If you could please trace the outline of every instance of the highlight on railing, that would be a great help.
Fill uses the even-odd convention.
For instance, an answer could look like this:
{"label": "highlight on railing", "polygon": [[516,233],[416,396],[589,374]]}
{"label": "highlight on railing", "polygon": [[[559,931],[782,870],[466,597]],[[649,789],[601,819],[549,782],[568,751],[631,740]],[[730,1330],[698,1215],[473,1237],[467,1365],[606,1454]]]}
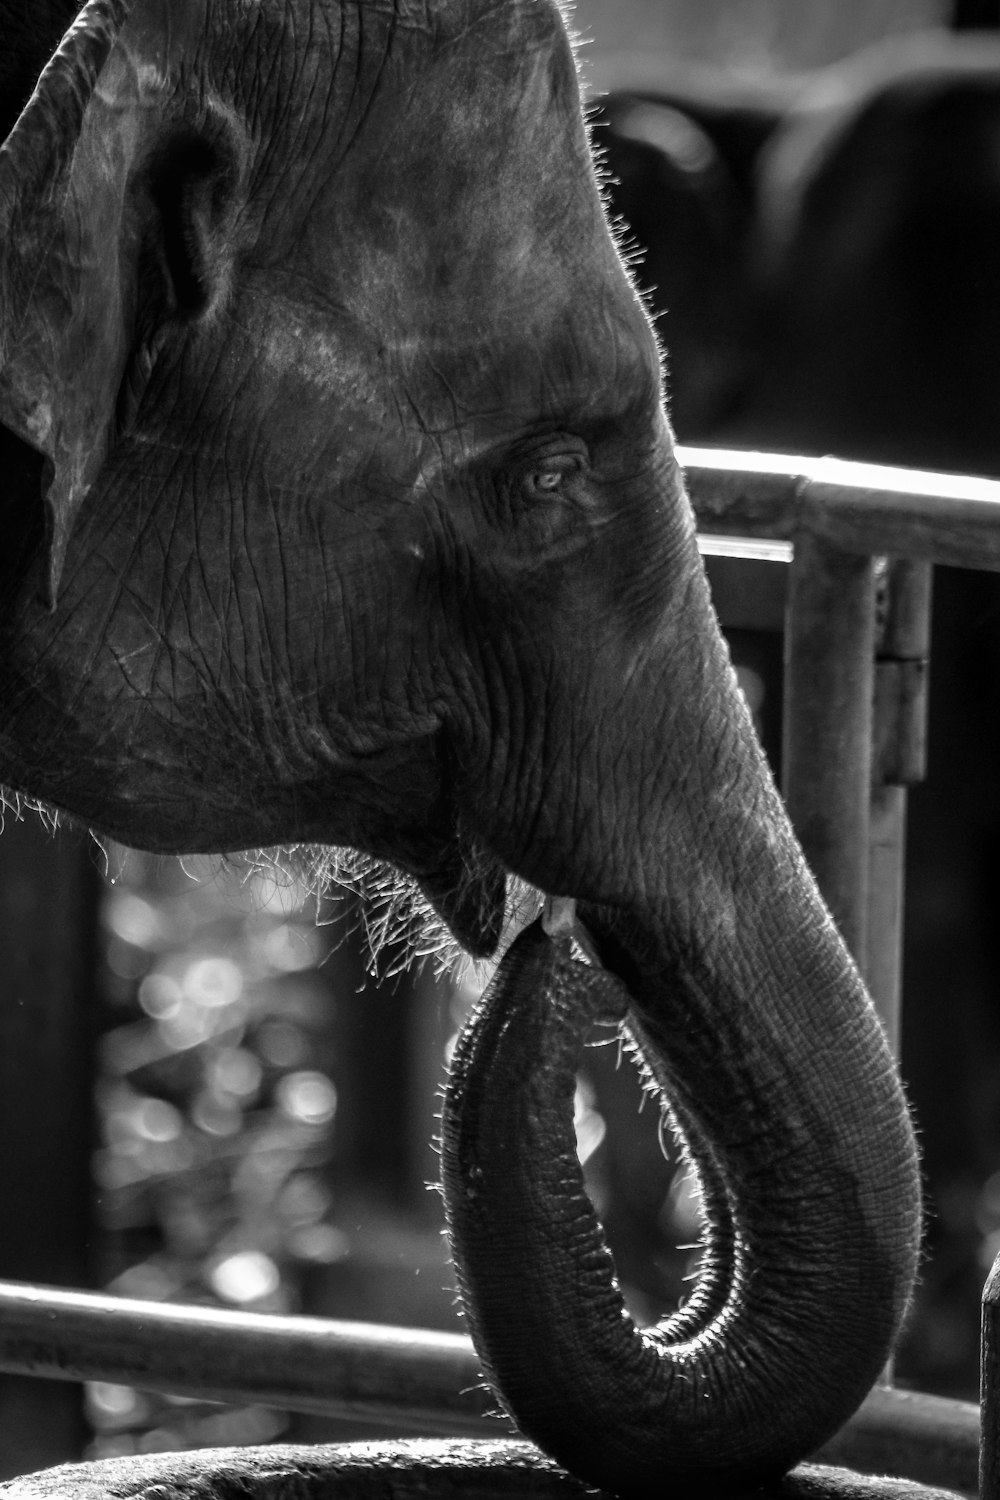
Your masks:
{"label": "highlight on railing", "polygon": [[[833,460],[679,447],[706,555],[763,558],[788,565],[785,612],[786,658],[784,792],[826,898],[866,974],[891,1039],[898,1031],[903,828],[907,788],[923,775],[923,728],[929,620],[929,564],[1000,570],[1000,482]],[[99,1379],[216,1400],[253,1399],[296,1411],[355,1417],[427,1431],[502,1435],[506,1429],[481,1379],[472,1345],[462,1335],[308,1318],[245,1314],[9,1284],[0,1284],[0,1370],[67,1380]],[[981,1452],[980,1495],[999,1499],[1000,1393],[994,1328],[1000,1273],[995,1267],[984,1300],[982,1406],[879,1386],[821,1455],[830,1461],[975,1493]]]}
{"label": "highlight on railing", "polygon": [[884,555],[977,569],[1000,570],[1000,481],[972,476],[936,473],[835,459],[677,446],[678,461],[684,469],[700,532],[789,541],[807,532],[844,551],[872,556]]}

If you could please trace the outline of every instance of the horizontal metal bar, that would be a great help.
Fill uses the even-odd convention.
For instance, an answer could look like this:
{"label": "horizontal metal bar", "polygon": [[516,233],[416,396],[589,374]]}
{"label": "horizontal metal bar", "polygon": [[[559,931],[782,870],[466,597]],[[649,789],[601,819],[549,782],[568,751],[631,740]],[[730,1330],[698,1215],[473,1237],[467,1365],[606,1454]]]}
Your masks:
{"label": "horizontal metal bar", "polygon": [[[343,1321],[237,1313],[0,1282],[0,1370],[66,1380],[96,1379],[230,1402],[256,1401],[284,1409],[381,1421],[435,1433],[503,1435],[504,1425],[486,1415],[496,1404],[484,1388],[471,1342],[461,1335]],[[878,1387],[819,1457],[867,1468],[866,1455],[892,1455],[892,1472],[928,1483],[964,1489],[978,1462],[979,1412],[974,1405]]]}
{"label": "horizontal metal bar", "polygon": [[685,473],[700,532],[791,541],[797,531],[807,531],[845,550],[871,555],[884,554],[972,568],[1000,571],[1000,480],[922,471],[823,458],[677,446],[677,457]]}
{"label": "horizontal metal bar", "polygon": [[722,558],[744,562],[754,562],[790,564],[793,556],[793,544],[789,541],[754,537],[750,538],[716,534],[709,535],[699,534],[697,541],[699,550],[703,558]]}
{"label": "horizontal metal bar", "polygon": [[460,1335],[355,1322],[232,1312],[215,1308],[177,1305],[0,1282],[0,1370],[57,1379],[100,1380],[231,1403],[254,1402],[296,1411],[383,1421],[431,1432],[501,1435],[503,1427],[487,1415],[497,1404],[485,1387],[471,1342]]}

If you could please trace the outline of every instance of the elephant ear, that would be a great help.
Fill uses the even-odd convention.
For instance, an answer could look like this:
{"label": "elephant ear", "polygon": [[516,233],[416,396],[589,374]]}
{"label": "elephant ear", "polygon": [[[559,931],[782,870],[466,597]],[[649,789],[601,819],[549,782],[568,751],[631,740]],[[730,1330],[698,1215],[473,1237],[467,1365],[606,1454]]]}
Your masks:
{"label": "elephant ear", "polygon": [[220,259],[211,253],[221,208],[218,182],[234,179],[236,150],[218,146],[232,132],[220,128],[203,96],[197,103],[202,117],[189,125],[175,115],[167,51],[172,32],[163,5],[137,5],[144,21],[129,20],[130,0],[90,0],[43,72],[31,99],[0,152],[0,422],[46,458],[47,600],[54,609],[74,519],[112,450],[125,396],[140,383],[158,333],[170,320],[202,317],[216,301],[212,283]]}

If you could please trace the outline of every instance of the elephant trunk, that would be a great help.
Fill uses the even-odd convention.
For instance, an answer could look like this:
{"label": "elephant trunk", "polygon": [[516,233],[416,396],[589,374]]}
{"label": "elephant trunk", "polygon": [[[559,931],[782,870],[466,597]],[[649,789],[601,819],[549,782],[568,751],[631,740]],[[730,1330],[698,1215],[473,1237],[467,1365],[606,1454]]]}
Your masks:
{"label": "elephant trunk", "polygon": [[[898,1334],[915,1275],[920,1229],[919,1171],[909,1115],[878,1018],[808,871],[767,769],[715,624],[700,565],[689,555],[682,606],[630,671],[620,671],[613,711],[600,714],[601,733],[566,736],[586,753],[599,743],[603,766],[580,764],[574,784],[590,794],[562,800],[576,810],[592,802],[604,845],[593,855],[593,831],[577,823],[566,839],[552,826],[537,843],[568,852],[530,877],[553,875],[572,896],[605,964],[627,991],[628,1022],[701,1180],[708,1228],[699,1284],[686,1306],[654,1328],[639,1331],[626,1314],[599,1223],[583,1189],[572,1124],[573,1080],[585,1029],[609,1006],[609,985],[573,959],[568,942],[532,930],[506,958],[482,1014],[460,1050],[444,1119],[444,1171],[455,1258],[480,1356],[522,1431],[587,1482],[618,1493],[643,1494],[668,1479],[699,1476],[721,1494],[788,1468],[836,1431],[874,1384]],[[614,781],[614,819],[601,787]]]}

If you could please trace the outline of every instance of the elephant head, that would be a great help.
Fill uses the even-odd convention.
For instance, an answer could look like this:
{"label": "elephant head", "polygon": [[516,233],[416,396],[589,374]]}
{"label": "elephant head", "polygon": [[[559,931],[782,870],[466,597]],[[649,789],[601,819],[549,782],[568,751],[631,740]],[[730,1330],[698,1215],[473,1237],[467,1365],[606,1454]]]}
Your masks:
{"label": "elephant head", "polygon": [[[664,1395],[655,1420],[679,1435],[674,1463],[732,1482],[792,1463],[837,1427],[875,1381],[907,1306],[919,1231],[919,1184],[907,1109],[866,993],[809,876],[764,763],[712,613],[662,400],[659,348],[606,225],[583,122],[572,50],[554,0],[89,0],[0,154],[0,437],[6,545],[0,563],[0,778],[121,841],[169,852],[308,841],[357,847],[410,877],[473,953],[495,948],[507,875],[576,901],[605,963],[627,986],[634,1022],[702,1168],[715,1229],[709,1287],[662,1337],[628,1336],[619,1380],[622,1424],[632,1397],[629,1350],[655,1354]],[[538,1360],[545,1391],[518,1391],[532,1434],[573,1463],[558,1372]],[[556,1305],[584,1323],[601,1312],[567,1285]],[[570,1432],[587,1423],[588,1390],[575,1397]]]}

